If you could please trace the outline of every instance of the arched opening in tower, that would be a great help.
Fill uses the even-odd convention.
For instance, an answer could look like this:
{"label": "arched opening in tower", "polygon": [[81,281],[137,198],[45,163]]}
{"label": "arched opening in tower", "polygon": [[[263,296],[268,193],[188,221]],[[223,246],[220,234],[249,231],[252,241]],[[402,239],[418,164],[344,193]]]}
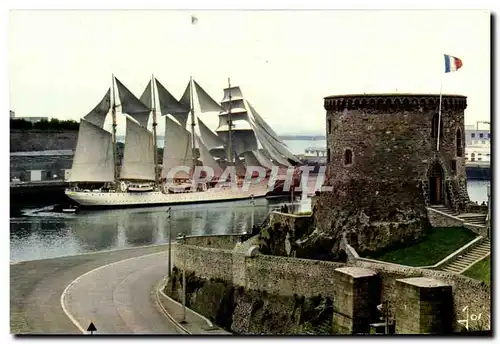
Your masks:
{"label": "arched opening in tower", "polygon": [[430,199],[431,204],[444,204],[444,175],[442,167],[439,163],[435,163],[431,168],[428,173],[429,177]]}

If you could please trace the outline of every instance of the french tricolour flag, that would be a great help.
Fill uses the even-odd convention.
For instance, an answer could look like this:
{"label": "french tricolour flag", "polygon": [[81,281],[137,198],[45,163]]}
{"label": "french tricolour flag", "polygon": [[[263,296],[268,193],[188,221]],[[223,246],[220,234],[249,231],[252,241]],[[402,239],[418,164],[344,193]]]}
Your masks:
{"label": "french tricolour flag", "polygon": [[445,73],[453,72],[458,70],[458,69],[462,67],[462,62],[459,58],[445,54],[444,56],[445,60]]}

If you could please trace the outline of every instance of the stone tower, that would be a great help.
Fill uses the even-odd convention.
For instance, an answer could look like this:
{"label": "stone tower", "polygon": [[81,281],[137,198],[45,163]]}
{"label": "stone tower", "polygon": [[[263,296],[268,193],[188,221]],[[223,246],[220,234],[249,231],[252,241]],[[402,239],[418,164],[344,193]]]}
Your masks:
{"label": "stone tower", "polygon": [[[337,242],[344,234],[350,244],[360,252],[374,250],[410,240],[417,239],[428,224],[426,207],[433,204],[442,204],[456,211],[462,211],[469,201],[466,189],[464,147],[465,143],[464,128],[464,111],[466,107],[466,97],[457,95],[443,95],[439,147],[437,151],[439,95],[415,94],[363,94],[325,97],[327,144],[327,167],[325,185],[332,187],[332,191],[322,192],[315,202],[314,217],[320,232]],[[334,243],[333,252],[338,251],[338,245]]]}

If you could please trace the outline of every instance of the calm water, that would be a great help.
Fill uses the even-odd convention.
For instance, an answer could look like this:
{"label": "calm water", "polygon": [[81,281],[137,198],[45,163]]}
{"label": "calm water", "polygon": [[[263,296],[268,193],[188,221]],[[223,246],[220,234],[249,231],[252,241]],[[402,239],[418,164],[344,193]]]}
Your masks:
{"label": "calm water", "polygon": [[[126,209],[95,211],[83,211],[76,214],[65,214],[50,212],[31,213],[27,208],[24,216],[10,218],[10,251],[11,261],[33,260],[107,250],[114,250],[138,246],[161,244],[168,242],[170,224],[166,207]],[[253,223],[260,224],[266,217],[271,208],[279,206],[278,200],[273,202],[263,199],[256,199],[253,206],[250,201],[179,206],[172,207],[172,238],[183,232],[189,235],[241,233],[250,229]],[[471,200],[480,202],[487,200],[486,191],[487,182],[474,181],[469,183],[468,189]],[[307,207],[307,201],[303,201],[305,211]]]}
{"label": "calm water", "polygon": [[[75,214],[67,214],[51,212],[30,213],[30,209],[23,217],[10,218],[10,243],[11,261],[31,260],[70,255],[96,251],[121,249],[131,247],[167,243],[170,225],[167,211],[168,207],[155,207],[151,208],[122,209],[95,211],[82,211]],[[183,232],[189,235],[242,233],[250,229],[253,223],[260,224],[266,217],[271,207],[278,205],[263,199],[256,199],[254,205],[249,201],[178,206],[172,206],[172,238]]]}

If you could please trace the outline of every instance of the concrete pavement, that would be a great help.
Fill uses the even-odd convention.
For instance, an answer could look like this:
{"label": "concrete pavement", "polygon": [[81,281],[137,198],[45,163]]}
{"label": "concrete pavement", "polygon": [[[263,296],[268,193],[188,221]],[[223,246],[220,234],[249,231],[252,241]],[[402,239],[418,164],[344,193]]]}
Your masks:
{"label": "concrete pavement", "polygon": [[[98,328],[95,334],[104,333],[179,333],[178,329],[165,317],[161,314],[153,300],[152,292],[158,282],[166,273],[166,252],[168,245],[163,245],[115,251],[17,263],[10,266],[10,278],[11,334],[80,334],[82,328],[87,329],[89,319]],[[66,314],[61,305],[61,299],[69,315]]]}
{"label": "concrete pavement", "polygon": [[167,270],[167,252],[159,252],[121,261],[100,267],[81,276],[65,289],[61,297],[61,303],[65,312],[75,325],[84,333],[91,321],[96,326],[98,334],[176,334],[183,333],[156,309],[153,291],[157,283],[165,274]]}

